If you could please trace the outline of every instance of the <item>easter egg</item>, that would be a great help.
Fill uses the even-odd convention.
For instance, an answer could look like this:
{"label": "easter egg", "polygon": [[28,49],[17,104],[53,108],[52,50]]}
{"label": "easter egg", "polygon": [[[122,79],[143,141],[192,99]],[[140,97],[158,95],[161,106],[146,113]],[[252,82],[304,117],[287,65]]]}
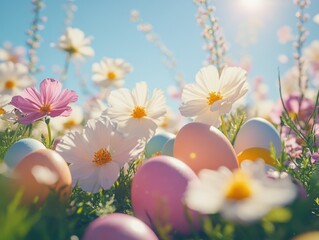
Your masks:
{"label": "easter egg", "polygon": [[187,124],[181,128],[179,132],[177,133],[174,145],[174,157],[178,158],[189,166],[196,174],[202,169],[217,169],[221,166],[224,166],[232,170],[237,168],[238,166],[235,152],[231,144],[227,138],[216,128],[203,123],[197,122],[193,122]]}
{"label": "easter egg", "polygon": [[34,151],[40,149],[46,149],[46,148],[41,142],[31,138],[25,138],[20,140],[15,143],[9,148],[5,154],[4,159],[4,161],[9,167],[14,168],[25,156]]}
{"label": "easter egg", "polygon": [[67,164],[61,156],[56,152],[52,150],[48,149],[41,149],[32,152],[25,157],[20,162],[15,168],[13,174],[16,181],[17,186],[23,190],[23,196],[26,203],[32,202],[35,197],[38,197],[40,203],[45,200],[49,193],[50,189],[53,189],[59,192],[61,198],[66,198],[69,196],[72,182],[71,175],[69,168]]}
{"label": "easter egg", "polygon": [[145,147],[145,156],[146,158],[150,158],[157,155],[161,154],[161,151],[166,142],[172,138],[176,137],[175,136],[174,134],[166,132],[162,132],[155,135],[148,141]]}
{"label": "easter egg", "polygon": [[[199,229],[199,213],[189,209],[184,205],[183,198],[185,192],[188,184],[191,180],[197,179],[196,175],[186,164],[175,158],[168,156],[161,155],[150,159],[141,166],[136,173],[133,179],[131,191],[132,205],[135,216],[143,221],[150,226],[163,227],[169,225],[174,229],[182,233],[189,233],[192,228]],[[188,218],[193,222],[192,227],[190,224]]]}
{"label": "easter egg", "polygon": [[173,158],[174,154],[174,147],[175,137],[171,139],[166,142],[163,147],[161,151],[162,156],[163,155],[172,156]]}
{"label": "easter egg", "polygon": [[103,240],[107,239],[114,240],[158,240],[158,239],[154,232],[143,222],[135,217],[124,214],[118,213],[114,213],[98,218],[91,223],[86,230],[84,235],[83,240]]}
{"label": "easter egg", "polygon": [[276,129],[271,123],[264,119],[260,118],[252,118],[242,125],[238,133],[234,144],[234,148],[236,152],[239,163],[247,159],[251,160],[262,159],[269,165],[274,165],[274,160],[270,155],[270,150],[272,143],[276,151],[277,157],[281,152],[281,140],[279,134]]}

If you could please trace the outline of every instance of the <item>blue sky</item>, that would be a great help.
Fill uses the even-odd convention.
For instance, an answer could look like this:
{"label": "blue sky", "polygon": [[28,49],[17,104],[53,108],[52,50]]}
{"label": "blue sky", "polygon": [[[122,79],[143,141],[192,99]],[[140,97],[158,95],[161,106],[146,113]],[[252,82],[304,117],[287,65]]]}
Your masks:
{"label": "blue sky", "polygon": [[[79,28],[90,36],[95,36],[92,45],[96,54],[93,58],[86,61],[82,69],[83,75],[87,77],[90,83],[89,87],[94,93],[98,89],[90,82],[92,63],[100,61],[103,57],[122,58],[128,62],[134,67],[134,71],[128,75],[125,86],[131,88],[137,81],[146,81],[152,89],[156,87],[166,90],[169,85],[174,84],[174,79],[163,63],[160,51],[152,44],[146,41],[143,33],[137,31],[135,23],[130,22],[130,13],[132,9],[138,10],[145,22],[151,23],[155,31],[170,50],[174,52],[178,68],[184,75],[187,82],[192,82],[197,71],[201,68],[206,55],[202,47],[204,42],[201,36],[201,30],[195,21],[196,5],[190,0],[115,0],[76,0],[78,10],[75,14],[72,26]],[[244,55],[250,55],[252,62],[252,70],[249,75],[249,81],[258,76],[263,76],[270,89],[271,98],[276,99],[278,95],[276,79],[278,66],[284,73],[293,63],[292,59],[285,65],[279,63],[277,59],[279,54],[284,53],[291,58],[293,50],[292,44],[281,45],[277,39],[277,30],[284,25],[290,25],[296,34],[296,20],[295,15],[296,9],[291,0],[262,0],[266,3],[261,8],[254,11],[248,9],[239,4],[239,0],[216,0],[217,14],[226,39],[230,47],[227,55],[237,61]],[[65,59],[64,53],[50,47],[50,43],[57,41],[64,30],[65,13],[62,7],[67,1],[59,0],[45,1],[46,7],[41,13],[49,19],[41,33],[43,40],[38,53],[41,65],[46,69],[35,77],[39,82],[44,78],[48,77],[59,78],[52,70],[53,65],[63,66]],[[30,26],[32,20],[31,1],[11,0],[2,0],[0,4],[0,44],[6,41],[10,41],[15,45],[25,46],[26,36],[25,32]],[[74,74],[73,63],[70,69],[65,87],[76,90],[80,88],[79,80]],[[319,27],[311,19],[306,26],[310,31],[310,35],[306,45],[315,39],[319,39]],[[250,43],[245,46],[237,41],[239,32],[248,38],[253,33],[257,43]],[[315,0],[307,11],[312,17],[319,12],[319,2]],[[80,101],[84,101],[86,97],[81,95]],[[172,106],[177,104],[171,102]]]}

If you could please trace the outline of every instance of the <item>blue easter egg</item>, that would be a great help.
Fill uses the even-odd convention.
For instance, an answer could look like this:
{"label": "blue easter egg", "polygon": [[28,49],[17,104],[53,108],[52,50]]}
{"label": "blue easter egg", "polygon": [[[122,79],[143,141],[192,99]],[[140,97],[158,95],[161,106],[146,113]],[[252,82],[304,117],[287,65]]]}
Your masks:
{"label": "blue easter egg", "polygon": [[158,155],[160,154],[163,147],[168,140],[175,137],[175,135],[171,133],[166,133],[165,132],[157,134],[151,138],[148,142],[145,147],[145,156],[146,158],[150,158],[156,155]]}
{"label": "blue easter egg", "polygon": [[42,149],[46,149],[46,148],[41,142],[31,138],[25,138],[20,140],[15,143],[9,148],[5,154],[4,159],[4,161],[8,167],[14,168],[26,155],[36,150]]}
{"label": "blue easter egg", "polygon": [[174,146],[175,138],[176,137],[172,138],[165,143],[161,151],[161,154],[164,155],[171,156],[173,157],[174,150]]}

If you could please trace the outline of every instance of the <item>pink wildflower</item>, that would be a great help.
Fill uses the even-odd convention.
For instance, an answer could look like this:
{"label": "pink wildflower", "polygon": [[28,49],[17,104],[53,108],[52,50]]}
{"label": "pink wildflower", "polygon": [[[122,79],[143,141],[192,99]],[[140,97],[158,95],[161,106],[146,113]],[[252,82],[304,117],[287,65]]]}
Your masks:
{"label": "pink wildflower", "polygon": [[[287,110],[293,120],[298,116],[298,120],[306,122],[309,118],[310,116],[313,112],[315,108],[314,104],[312,100],[305,97],[303,97],[301,105],[298,103],[301,101],[301,97],[299,93],[294,93],[284,98],[284,103]],[[276,124],[280,124],[280,117],[284,111],[280,100],[278,100],[277,104],[275,104],[273,109],[270,115],[271,120]]]}
{"label": "pink wildflower", "polygon": [[288,26],[284,26],[280,28],[277,32],[278,39],[280,43],[284,44],[289,42],[291,41],[293,37],[292,33],[292,29]]}
{"label": "pink wildflower", "polygon": [[76,102],[78,98],[77,94],[73,91],[69,90],[62,90],[62,84],[58,81],[53,79],[47,78],[42,81],[40,85],[40,93],[34,87],[26,88],[21,94],[21,96],[14,96],[11,101],[11,104],[17,108],[20,109],[23,115],[17,121],[23,124],[29,124],[44,117],[48,116],[52,117],[63,116],[69,116],[72,110],[68,104],[72,102]]}

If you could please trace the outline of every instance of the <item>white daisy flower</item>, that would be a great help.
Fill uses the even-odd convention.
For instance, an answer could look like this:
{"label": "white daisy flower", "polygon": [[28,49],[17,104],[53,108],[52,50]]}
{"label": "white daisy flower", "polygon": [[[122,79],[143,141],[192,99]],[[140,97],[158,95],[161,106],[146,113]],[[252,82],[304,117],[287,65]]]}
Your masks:
{"label": "white daisy flower", "polygon": [[101,99],[97,97],[94,97],[90,99],[85,103],[84,108],[86,119],[91,119],[100,117],[103,112],[107,107],[107,105]]}
{"label": "white daisy flower", "polygon": [[105,117],[100,117],[102,118],[89,120],[82,133],[76,131],[70,132],[56,145],[56,150],[70,165],[70,169],[73,181],[73,185],[79,185],[84,191],[97,193],[101,187],[104,189],[110,189],[119,176],[121,168],[128,162],[137,157],[142,150],[139,145],[135,140],[125,138],[123,135],[116,131],[114,126],[111,122],[109,118]]}
{"label": "white daisy flower", "polygon": [[246,94],[248,90],[248,85],[246,81],[246,71],[237,67],[226,67],[222,72],[220,78],[217,68],[211,65],[201,69],[196,76],[196,84],[186,84],[182,93],[182,104],[180,108],[181,114],[186,117],[192,117],[196,121],[205,123],[216,127],[220,125],[220,115],[228,113],[231,109],[234,102],[235,102]]}
{"label": "white daisy flower", "polygon": [[15,121],[16,121],[16,117],[14,113],[14,108],[13,106],[9,104],[11,100],[12,97],[9,95],[0,95],[0,131],[4,131],[5,129],[10,128],[12,129]]}
{"label": "white daisy flower", "polygon": [[179,113],[175,113],[170,107],[167,107],[167,111],[159,125],[159,128],[157,129],[157,133],[162,132],[169,132],[175,134],[179,131],[182,126],[182,117]]}
{"label": "white daisy flower", "polygon": [[148,138],[154,134],[158,126],[161,122],[166,112],[165,98],[162,90],[158,89],[155,89],[151,98],[149,99],[148,87],[144,81],[136,84],[132,91],[123,88],[112,91],[108,99],[108,104],[109,106],[103,114],[109,116],[111,120],[117,123],[120,131],[133,137],[142,138]]}
{"label": "white daisy flower", "polygon": [[1,63],[0,66],[0,94],[16,95],[17,94],[26,88],[32,86],[35,82],[34,80],[29,74],[28,68],[24,65],[20,63],[15,64],[11,62],[7,62],[5,63]]}
{"label": "white daisy flower", "polygon": [[7,62],[18,63],[22,63],[25,52],[25,50],[22,46],[18,46],[14,48],[11,43],[7,42],[8,43],[5,43],[3,48],[0,49],[0,61]]}
{"label": "white daisy flower", "polygon": [[93,75],[92,78],[95,83],[99,86],[103,88],[107,88],[111,86],[118,87],[122,87],[124,83],[124,79],[127,74],[132,71],[132,69],[131,65],[127,63],[122,59],[115,59],[105,58],[99,63],[94,63],[92,66]]}
{"label": "white daisy flower", "polygon": [[83,127],[81,125],[84,118],[84,115],[82,107],[79,106],[74,104],[70,104],[72,110],[71,114],[67,117],[60,117],[52,118],[50,122],[51,124],[52,130],[56,133],[63,133],[67,131],[73,129],[77,129],[79,130]]}
{"label": "white daisy flower", "polygon": [[67,28],[64,34],[60,37],[59,42],[57,46],[60,49],[68,53],[71,57],[81,59],[86,57],[90,57],[94,56],[94,51],[90,45],[93,38],[89,37],[85,37],[84,32],[77,28],[69,28],[71,27]]}
{"label": "white daisy flower", "polygon": [[248,160],[242,163],[242,168],[232,172],[223,166],[216,171],[205,169],[199,172],[199,180],[193,181],[188,185],[185,197],[185,201],[188,207],[204,214],[212,214],[219,213],[227,220],[238,222],[249,222],[257,220],[261,218],[273,208],[290,203],[297,196],[297,190],[290,178],[276,179],[271,179],[267,177],[265,170],[265,165],[263,161],[252,162]]}

